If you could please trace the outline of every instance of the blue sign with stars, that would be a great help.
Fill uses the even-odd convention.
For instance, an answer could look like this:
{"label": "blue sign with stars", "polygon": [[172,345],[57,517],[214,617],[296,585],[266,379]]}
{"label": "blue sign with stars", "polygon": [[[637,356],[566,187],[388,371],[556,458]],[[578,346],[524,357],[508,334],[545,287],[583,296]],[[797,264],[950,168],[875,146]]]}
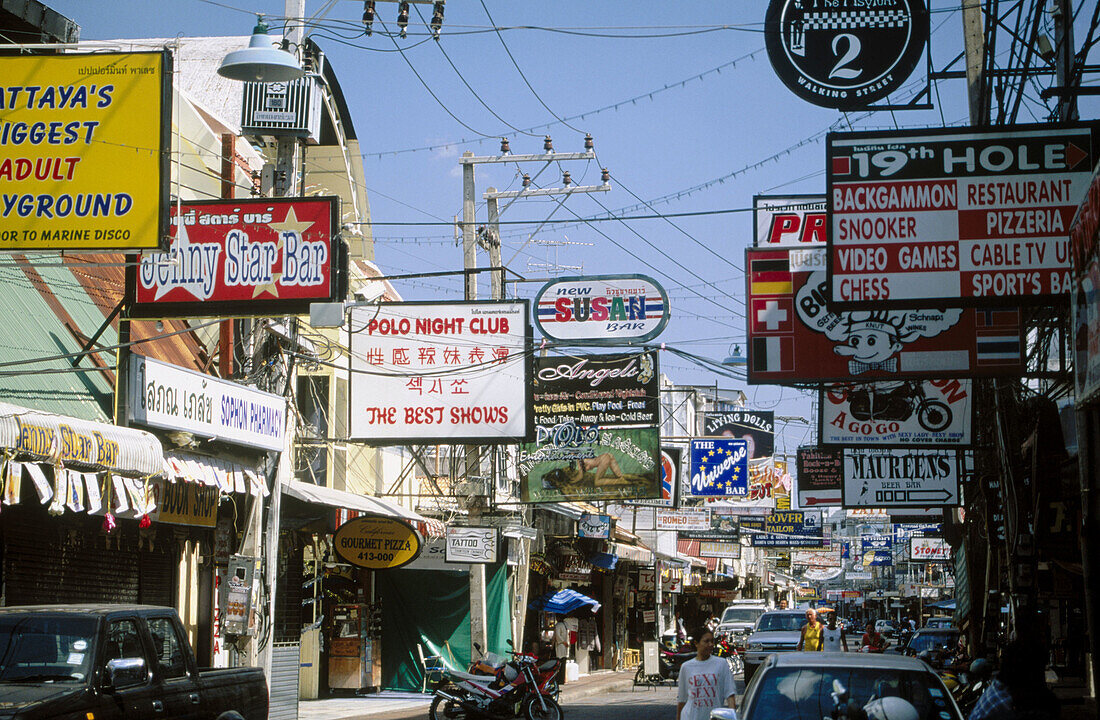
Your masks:
{"label": "blue sign with stars", "polygon": [[691,471],[688,495],[698,497],[742,497],[748,494],[748,448],[745,439],[715,438],[714,439],[692,440],[690,446],[690,465]]}

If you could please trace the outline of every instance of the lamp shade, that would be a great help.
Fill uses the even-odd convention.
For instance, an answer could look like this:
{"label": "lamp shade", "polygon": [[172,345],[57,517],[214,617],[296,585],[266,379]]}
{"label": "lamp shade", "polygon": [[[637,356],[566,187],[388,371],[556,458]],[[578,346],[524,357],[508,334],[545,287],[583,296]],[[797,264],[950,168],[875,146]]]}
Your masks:
{"label": "lamp shade", "polygon": [[261,20],[255,27],[247,48],[228,53],[222,61],[217,71],[219,75],[234,80],[249,82],[287,82],[303,77],[305,73],[296,60],[290,53],[272,46],[267,27]]}

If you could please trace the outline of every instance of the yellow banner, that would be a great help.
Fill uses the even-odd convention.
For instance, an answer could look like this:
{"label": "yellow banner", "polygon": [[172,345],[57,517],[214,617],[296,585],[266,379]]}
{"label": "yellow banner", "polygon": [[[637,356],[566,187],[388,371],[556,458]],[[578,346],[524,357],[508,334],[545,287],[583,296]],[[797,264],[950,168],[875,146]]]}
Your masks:
{"label": "yellow banner", "polygon": [[168,161],[171,61],[168,52],[108,53],[6,57],[0,60],[0,250],[51,250],[156,249],[167,234]]}

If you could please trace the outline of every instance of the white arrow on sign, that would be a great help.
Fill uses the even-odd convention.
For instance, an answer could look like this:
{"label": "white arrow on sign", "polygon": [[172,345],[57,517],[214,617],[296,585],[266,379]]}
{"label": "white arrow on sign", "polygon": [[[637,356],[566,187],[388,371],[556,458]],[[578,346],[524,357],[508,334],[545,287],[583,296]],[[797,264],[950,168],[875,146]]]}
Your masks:
{"label": "white arrow on sign", "polygon": [[843,449],[844,474],[842,490],[844,508],[897,508],[910,507],[921,508],[952,506],[958,504],[958,459],[956,451],[909,448],[891,449],[862,447]]}

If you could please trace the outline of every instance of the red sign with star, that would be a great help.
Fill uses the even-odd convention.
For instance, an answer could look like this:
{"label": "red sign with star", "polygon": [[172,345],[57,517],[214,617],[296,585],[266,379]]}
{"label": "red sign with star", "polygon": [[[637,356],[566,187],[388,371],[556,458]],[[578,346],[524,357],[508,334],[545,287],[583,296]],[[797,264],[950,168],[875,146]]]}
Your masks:
{"label": "red sign with star", "polygon": [[338,197],[264,199],[196,201],[171,206],[171,244],[168,252],[144,252],[136,266],[129,267],[127,287],[132,317],[266,316],[307,313],[312,302],[331,302],[346,295],[347,254],[344,243],[337,238]]}

